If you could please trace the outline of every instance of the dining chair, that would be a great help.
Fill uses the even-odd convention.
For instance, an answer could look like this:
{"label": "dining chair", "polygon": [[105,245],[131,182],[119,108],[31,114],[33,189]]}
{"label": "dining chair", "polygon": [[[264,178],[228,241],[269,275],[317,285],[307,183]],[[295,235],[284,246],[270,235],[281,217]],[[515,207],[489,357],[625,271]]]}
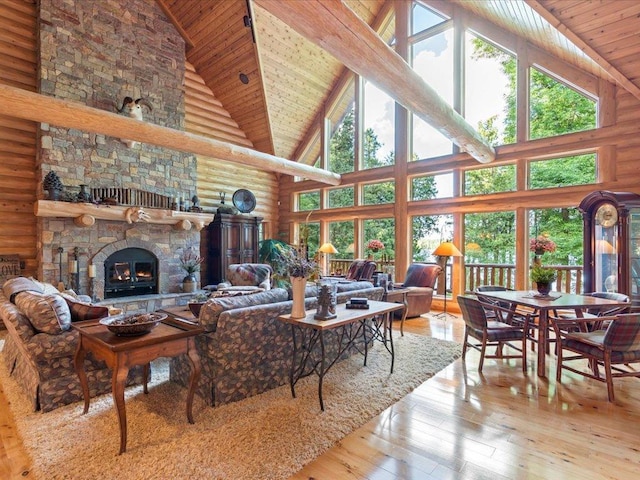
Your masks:
{"label": "dining chair", "polygon": [[[523,327],[525,322],[525,316],[528,327],[527,337],[531,344],[531,350],[535,352],[535,346],[538,342],[536,337],[537,325],[537,312],[533,310],[521,308],[508,302],[489,296],[483,295],[483,292],[487,292],[508,291],[512,289],[499,285],[481,285],[476,288],[476,295],[482,303],[491,305],[493,308],[486,308],[487,318],[493,320],[498,320],[505,323]],[[494,318],[499,314],[501,318]]]}
{"label": "dining chair", "polygon": [[[633,376],[640,377],[640,369],[631,367],[631,364],[640,363],[640,313],[620,314],[610,317],[599,317],[609,323],[606,330],[568,332],[561,329],[562,324],[567,322],[586,323],[593,321],[588,318],[565,320],[552,317],[551,322],[558,339],[556,380],[560,385],[563,369],[603,382],[607,383],[608,401],[613,402],[614,396],[613,378]],[[568,362],[579,361],[583,362],[586,358],[591,371],[581,368],[568,365]],[[598,366],[603,366],[605,373],[604,379],[600,374]],[[564,350],[574,353],[565,356]]]}
{"label": "dining chair", "polygon": [[[476,297],[468,295],[462,295],[457,298],[465,324],[465,330],[462,357],[465,361],[467,348],[470,347],[480,351],[480,359],[478,371],[482,372],[485,358],[498,358],[502,359],[517,358],[522,358],[522,370],[526,374],[526,345],[528,325],[528,318],[524,316],[524,325],[520,326],[513,325],[497,320],[487,319],[487,310],[505,310],[498,306],[483,303]],[[504,344],[518,351],[520,355],[504,354],[503,348]],[[486,355],[487,346],[497,346],[496,355]],[[512,344],[513,341],[521,341],[520,348]],[[480,345],[470,341],[470,337],[480,341]],[[500,318],[501,312],[496,312],[496,318]]]}

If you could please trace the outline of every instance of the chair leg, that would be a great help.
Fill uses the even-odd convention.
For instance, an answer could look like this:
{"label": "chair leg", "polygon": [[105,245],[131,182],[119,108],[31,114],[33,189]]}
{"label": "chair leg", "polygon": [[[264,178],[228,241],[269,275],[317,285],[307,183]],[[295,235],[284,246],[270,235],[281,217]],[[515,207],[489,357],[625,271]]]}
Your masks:
{"label": "chair leg", "polygon": [[468,331],[466,327],[465,326],[465,330],[464,339],[462,353],[462,358],[463,362],[465,360],[468,342]]}
{"label": "chair leg", "polygon": [[561,341],[557,341],[556,345],[557,365],[556,378],[557,383],[560,384],[561,382],[562,370],[562,348]]}
{"label": "chair leg", "polygon": [[527,342],[527,333],[525,329],[524,334],[524,336],[522,340],[522,367],[523,373],[525,373],[526,375],[527,369],[527,350],[526,346]]}
{"label": "chair leg", "polygon": [[611,361],[610,351],[604,351],[604,365],[609,402],[614,402],[614,390],[612,374]]}
{"label": "chair leg", "polygon": [[480,358],[478,369],[479,372],[482,372],[485,354],[486,350],[486,345],[487,341],[486,336],[483,336]]}

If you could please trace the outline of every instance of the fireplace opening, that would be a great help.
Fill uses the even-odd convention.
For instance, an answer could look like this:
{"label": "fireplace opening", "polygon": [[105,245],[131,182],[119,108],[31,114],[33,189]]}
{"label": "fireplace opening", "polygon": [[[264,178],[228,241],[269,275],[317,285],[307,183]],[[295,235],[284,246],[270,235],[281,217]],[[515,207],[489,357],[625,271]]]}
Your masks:
{"label": "fireplace opening", "polygon": [[126,248],[114,253],[105,260],[105,298],[113,298],[137,295],[154,294],[158,293],[158,260],[153,253],[141,248]]}

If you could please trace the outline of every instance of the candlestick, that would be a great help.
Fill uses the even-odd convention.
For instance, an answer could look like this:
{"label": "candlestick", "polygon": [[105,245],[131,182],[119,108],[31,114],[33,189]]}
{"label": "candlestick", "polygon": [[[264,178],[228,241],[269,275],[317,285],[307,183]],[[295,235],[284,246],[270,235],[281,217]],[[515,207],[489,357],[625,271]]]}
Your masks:
{"label": "candlestick", "polygon": [[96,276],[96,266],[92,264],[88,265],[88,274],[89,278],[95,278]]}
{"label": "candlestick", "polygon": [[78,266],[78,261],[76,260],[72,260],[70,261],[69,262],[69,272],[70,274],[74,274],[77,272]]}

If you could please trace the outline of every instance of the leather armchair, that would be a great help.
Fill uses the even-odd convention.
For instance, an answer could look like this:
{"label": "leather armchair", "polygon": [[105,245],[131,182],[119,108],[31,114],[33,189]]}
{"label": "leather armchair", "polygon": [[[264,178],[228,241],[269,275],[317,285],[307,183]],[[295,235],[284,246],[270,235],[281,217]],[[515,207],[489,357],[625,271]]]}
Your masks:
{"label": "leather armchair", "polygon": [[375,262],[368,260],[355,260],[351,265],[349,269],[345,278],[346,280],[361,281],[372,281],[375,270],[377,266]]}
{"label": "leather armchair", "polygon": [[414,263],[409,266],[403,283],[393,285],[397,288],[406,288],[409,290],[407,294],[407,303],[408,305],[407,318],[414,317],[429,312],[432,301],[435,283],[442,270],[441,266],[434,264],[418,263]]}

